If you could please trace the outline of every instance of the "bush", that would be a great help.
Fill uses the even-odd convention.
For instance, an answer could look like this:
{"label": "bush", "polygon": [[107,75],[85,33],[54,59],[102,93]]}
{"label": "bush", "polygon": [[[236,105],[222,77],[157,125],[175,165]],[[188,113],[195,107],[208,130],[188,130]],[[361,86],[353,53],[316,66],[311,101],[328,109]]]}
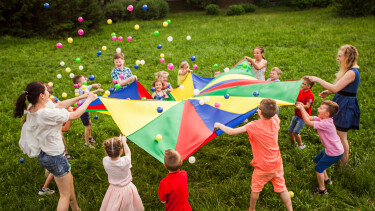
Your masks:
{"label": "bush", "polygon": [[361,16],[374,15],[375,13],[375,1],[373,0],[363,0],[359,1],[347,0],[335,0],[335,2],[333,6],[334,10],[335,13],[340,16]]}
{"label": "bush", "polygon": [[243,7],[246,13],[248,13],[255,12],[256,8],[256,6],[252,4],[242,4],[241,6]]}
{"label": "bush", "polygon": [[282,0],[281,3],[283,5],[287,6],[296,7],[302,10],[305,9],[307,9],[313,7],[326,7],[329,5],[331,5],[333,0]]}
{"label": "bush", "polygon": [[111,19],[115,22],[125,20],[131,20],[131,19],[133,16],[134,12],[131,12],[127,10],[127,8],[129,5],[133,5],[133,6],[137,3],[129,0],[124,0],[122,1],[118,1],[107,3],[104,8],[104,14],[107,19]]}
{"label": "bush", "polygon": [[[139,18],[145,20],[161,19],[167,16],[167,15],[169,11],[169,7],[168,3],[164,0],[142,0],[138,2],[138,3],[135,7],[135,15]],[[143,5],[147,5],[147,10],[143,10]]]}
{"label": "bush", "polygon": [[218,0],[187,0],[185,1],[195,7],[203,9],[207,6],[211,4],[216,4],[220,1]]}
{"label": "bush", "polygon": [[[99,30],[100,22],[104,19],[97,0],[72,0],[68,1],[64,0],[55,0],[50,2],[50,8],[44,8],[45,1],[41,0],[28,1],[16,0],[12,1],[5,1],[0,4],[0,31],[1,35],[9,35],[23,37],[29,37],[38,35],[53,38],[77,35],[78,29],[82,28],[85,32],[85,34]],[[77,18],[81,16],[85,20],[82,22],[78,22]]]}
{"label": "bush", "polygon": [[244,14],[245,12],[244,8],[240,5],[233,5],[229,6],[226,12],[226,14],[227,16],[240,15]]}
{"label": "bush", "polygon": [[210,5],[206,6],[206,14],[209,15],[218,15],[220,11],[219,6],[215,4],[208,4]]}
{"label": "bush", "polygon": [[[266,8],[271,6],[271,2],[270,4],[269,0],[254,0],[255,5],[257,5],[257,6]],[[289,1],[291,0],[287,0],[285,1]],[[284,1],[286,0],[281,0]]]}

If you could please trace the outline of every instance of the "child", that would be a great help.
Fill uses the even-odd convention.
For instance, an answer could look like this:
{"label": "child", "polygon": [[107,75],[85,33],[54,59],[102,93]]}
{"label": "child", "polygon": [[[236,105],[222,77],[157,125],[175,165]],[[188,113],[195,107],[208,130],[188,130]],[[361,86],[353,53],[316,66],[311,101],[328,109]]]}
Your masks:
{"label": "child", "polygon": [[[121,210],[144,210],[143,204],[136,187],[132,182],[132,177],[130,169],[131,167],[131,152],[126,142],[126,137],[120,135],[120,137],[115,137],[108,139],[104,142],[105,153],[107,156],[103,158],[103,165],[108,176],[108,180],[110,185],[106,193],[100,208],[101,211],[108,210],[106,211]],[[126,156],[121,156],[124,150]]]}
{"label": "child", "polygon": [[162,100],[160,99],[166,98],[166,99],[170,97],[166,94],[166,92],[161,88],[165,87],[163,86],[163,82],[160,79],[156,79],[153,83],[152,85],[155,89],[155,92],[152,94],[152,98]]}
{"label": "child", "polygon": [[[299,134],[305,123],[302,118],[301,112],[297,109],[295,109],[295,115],[292,120],[288,129],[292,145],[296,145],[295,144],[297,140],[299,150],[300,149],[304,149],[306,147],[305,146],[302,142],[301,137]],[[311,110],[314,99],[314,96],[311,90],[311,89],[314,84],[314,83],[309,80],[308,77],[304,77],[302,78],[303,82],[301,86],[301,89],[297,98],[297,102],[300,102],[304,104],[304,108],[305,108],[309,115],[311,115]]]}
{"label": "child", "polygon": [[113,58],[115,66],[111,72],[111,76],[112,80],[117,80],[117,82],[121,87],[120,89],[126,88],[129,84],[131,82],[133,82],[137,80],[137,76],[136,75],[132,75],[132,73],[128,67],[125,67],[123,66],[125,62],[123,53],[117,53],[115,54],[114,54]]}
{"label": "child", "polygon": [[288,192],[285,183],[282,160],[278,144],[278,132],[280,128],[280,120],[276,114],[277,108],[275,99],[263,99],[260,103],[258,111],[259,120],[252,121],[244,126],[234,129],[226,126],[220,123],[215,123],[214,128],[217,128],[230,135],[234,135],[246,132],[248,136],[253,152],[253,159],[251,164],[254,168],[252,179],[250,206],[249,210],[253,211],[254,210],[261,191],[264,185],[270,180],[273,184],[275,192],[279,193],[284,204],[288,210],[292,210],[292,203]]}
{"label": "child", "polygon": [[[88,111],[87,113],[86,111],[80,118],[82,122],[85,127],[85,142],[84,146],[94,149],[95,147],[90,144],[92,143],[96,143],[95,139],[91,136],[91,122]],[[99,92],[103,92],[103,89],[100,89],[101,84],[96,84],[88,85],[85,90],[82,87],[84,79],[85,78],[81,75],[78,75],[73,78],[73,82],[74,84],[78,84],[79,90],[79,96],[80,96],[85,92],[91,92],[89,91],[93,88],[91,87],[95,87],[98,89],[92,92],[94,93]],[[85,99],[81,100],[82,105],[85,101]]]}
{"label": "child", "polygon": [[189,69],[189,65],[188,62],[184,61],[180,64],[180,70],[178,72],[177,85],[180,86],[184,80],[185,80],[188,75],[188,73],[190,73],[193,71]]}
{"label": "child", "polygon": [[275,68],[272,68],[270,74],[270,78],[266,80],[269,81],[280,81],[279,79],[281,75],[282,71],[277,67],[273,67]]}
{"label": "child", "polygon": [[246,56],[245,59],[246,59],[250,62],[252,66],[252,70],[254,74],[255,78],[256,78],[259,80],[265,80],[265,73],[267,65],[267,61],[265,60],[264,53],[264,48],[260,46],[259,46],[254,49],[254,59],[251,58]]}
{"label": "child", "polygon": [[316,164],[315,169],[319,186],[313,190],[313,194],[317,194],[320,195],[324,194],[328,194],[325,184],[332,184],[331,180],[327,174],[326,169],[338,161],[343,157],[344,149],[339,137],[336,132],[336,128],[333,122],[333,117],[338,113],[339,107],[337,103],[329,100],[324,100],[318,110],[318,117],[312,117],[305,111],[303,103],[297,103],[296,108],[300,110],[302,114],[303,119],[306,125],[310,126],[317,130],[320,139],[322,144],[326,148],[319,152],[313,160]]}
{"label": "child", "polygon": [[176,151],[172,149],[165,150],[164,161],[164,165],[169,171],[168,175],[160,181],[158,192],[159,198],[161,202],[165,204],[165,210],[180,210],[187,211],[192,210],[190,205],[188,201],[188,196],[189,196],[188,192],[187,175],[186,171],[180,171],[180,167],[182,163],[180,154]]}
{"label": "child", "polygon": [[165,71],[160,71],[156,73],[155,74],[155,79],[160,79],[163,83],[163,90],[165,90],[169,92],[171,92],[173,89],[170,83],[167,82],[168,80],[169,73]]}

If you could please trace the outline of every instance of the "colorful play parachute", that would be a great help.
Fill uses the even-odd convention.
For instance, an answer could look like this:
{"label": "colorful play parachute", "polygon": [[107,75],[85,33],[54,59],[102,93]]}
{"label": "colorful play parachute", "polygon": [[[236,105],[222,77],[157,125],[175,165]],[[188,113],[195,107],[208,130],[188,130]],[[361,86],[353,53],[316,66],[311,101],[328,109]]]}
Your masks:
{"label": "colorful play parachute", "polygon": [[259,81],[254,78],[252,71],[249,71],[249,65],[247,61],[240,61],[229,73],[223,73],[209,82],[201,89],[199,94],[190,98],[178,101],[157,101],[129,100],[106,98],[101,98],[105,106],[120,129],[129,139],[161,162],[163,162],[164,152],[167,149],[175,149],[180,153],[183,161],[205,144],[223,132],[214,130],[213,126],[216,121],[231,127],[235,127],[257,111],[257,107],[262,99],[267,98],[271,98],[275,99],[278,105],[293,105],[297,98],[301,85],[302,81],[274,82]]}

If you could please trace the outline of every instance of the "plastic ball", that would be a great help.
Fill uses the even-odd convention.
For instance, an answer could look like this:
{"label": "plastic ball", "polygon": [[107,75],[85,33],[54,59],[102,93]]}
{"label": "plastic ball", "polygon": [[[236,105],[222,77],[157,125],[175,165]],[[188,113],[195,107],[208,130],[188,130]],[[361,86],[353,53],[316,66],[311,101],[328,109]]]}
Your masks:
{"label": "plastic ball", "polygon": [[231,96],[229,94],[225,94],[224,97],[226,99],[227,99]]}
{"label": "plastic ball", "polygon": [[128,36],[127,39],[129,42],[132,41],[132,37],[130,36]]}
{"label": "plastic ball", "polygon": [[120,79],[123,79],[124,77],[125,76],[121,73],[119,76]]}
{"label": "plastic ball", "polygon": [[142,65],[146,64],[145,63],[145,60],[141,60],[140,63]]}
{"label": "plastic ball", "polygon": [[78,17],[78,21],[81,22],[83,21],[83,18],[82,17]]}
{"label": "plastic ball", "polygon": [[76,62],[79,63],[81,62],[81,59],[80,58],[76,58]]}
{"label": "plastic ball", "polygon": [[138,63],[137,65],[136,63],[134,66],[135,69],[138,69],[139,67]]}
{"label": "plastic ball", "polygon": [[98,118],[97,114],[96,116],[95,114],[94,119],[97,120]]}
{"label": "plastic ball", "polygon": [[80,101],[79,101],[77,102],[77,106],[79,106],[83,103]]}
{"label": "plastic ball", "polygon": [[116,41],[117,37],[116,36],[112,36],[112,40],[115,41]]}
{"label": "plastic ball", "polygon": [[172,70],[174,67],[173,63],[168,63],[167,68],[170,70]]}
{"label": "plastic ball", "polygon": [[154,35],[157,36],[159,35],[159,31],[154,31]]}
{"label": "plastic ball", "polygon": [[79,67],[79,70],[83,70],[83,66],[81,64]]}
{"label": "plastic ball", "polygon": [[115,79],[113,79],[112,82],[113,84],[117,84],[117,80]]}
{"label": "plastic ball", "polygon": [[160,58],[160,62],[163,63],[165,62],[165,59],[164,58]]}
{"label": "plastic ball", "polygon": [[98,50],[97,55],[101,55],[102,53],[103,52],[99,51]]}
{"label": "plastic ball", "polygon": [[243,63],[242,68],[247,68],[247,66],[248,65],[244,64]]}
{"label": "plastic ball", "polygon": [[82,89],[85,90],[87,89],[87,85],[82,85]]}
{"label": "plastic ball", "polygon": [[186,38],[187,40],[191,40],[191,36],[187,36]]}
{"label": "plastic ball", "polygon": [[60,66],[64,66],[65,64],[65,62],[61,61],[60,64]]}
{"label": "plastic ball", "polygon": [[221,107],[220,106],[220,103],[218,102],[217,102],[213,105],[217,108]]}
{"label": "plastic ball", "polygon": [[195,63],[193,66],[194,69],[197,69],[198,67]]}
{"label": "plastic ball", "polygon": [[96,78],[95,77],[94,75],[90,75],[89,78],[90,81],[92,81]]}
{"label": "plastic ball", "polygon": [[129,5],[127,8],[127,10],[131,12],[131,10],[132,12],[134,8],[133,5]]}
{"label": "plastic ball", "polygon": [[106,90],[104,94],[106,95],[110,95],[110,91],[108,90]]}
{"label": "plastic ball", "polygon": [[[55,98],[53,97],[55,96],[51,95],[48,97],[52,100]],[[50,88],[51,88],[51,87],[50,86]]]}
{"label": "plastic ball", "polygon": [[191,58],[191,61],[195,61],[196,59],[196,57],[195,56],[191,56],[190,60]]}
{"label": "plastic ball", "polygon": [[62,43],[57,43],[56,46],[58,48],[62,48]]}
{"label": "plastic ball", "polygon": [[74,78],[75,74],[74,76],[74,73],[70,73],[69,77],[70,75],[70,78]]}
{"label": "plastic ball", "polygon": [[84,34],[84,30],[80,29],[78,30],[78,34],[82,36]]}
{"label": "plastic ball", "polygon": [[158,113],[162,113],[163,112],[163,108],[161,107],[157,107],[157,111]]}
{"label": "plastic ball", "polygon": [[188,163],[194,164],[196,162],[196,158],[194,156],[190,156],[188,160],[190,162]]}
{"label": "plastic ball", "polygon": [[121,48],[117,48],[116,51],[117,53],[121,53]]}
{"label": "plastic ball", "polygon": [[77,107],[78,106],[76,102],[75,104],[74,102],[73,107]]}
{"label": "plastic ball", "polygon": [[119,38],[118,36],[118,41],[123,41],[123,37],[121,35]]}
{"label": "plastic ball", "polygon": [[73,42],[73,38],[70,37],[67,39],[68,43],[72,43]]}
{"label": "plastic ball", "polygon": [[77,84],[78,83],[74,84],[74,88],[76,88],[77,90],[76,89],[77,92],[74,93],[77,93],[78,92],[78,89],[77,88],[80,86]]}
{"label": "plastic ball", "polygon": [[253,91],[253,96],[256,97],[260,96],[259,95],[259,92],[255,91],[254,93]]}
{"label": "plastic ball", "polygon": [[155,92],[156,88],[155,90],[155,87],[151,87],[150,90],[153,92]]}
{"label": "plastic ball", "polygon": [[107,24],[112,24],[112,20],[110,19],[108,19],[107,22]]}
{"label": "plastic ball", "polygon": [[140,27],[137,23],[134,27],[135,30],[138,30]]}
{"label": "plastic ball", "polygon": [[121,87],[121,85],[120,84],[116,84],[115,87],[116,89],[120,89]]}
{"label": "plastic ball", "polygon": [[205,102],[209,102],[210,98],[209,97],[205,97],[204,100]]}
{"label": "plastic ball", "polygon": [[171,20],[167,20],[167,23],[170,24],[171,24]]}
{"label": "plastic ball", "polygon": [[138,65],[141,63],[140,60],[136,60],[135,64],[136,63]]}
{"label": "plastic ball", "polygon": [[174,41],[173,40],[173,37],[171,36],[170,36],[166,39],[170,42]]}
{"label": "plastic ball", "polygon": [[227,67],[224,69],[224,72],[228,73],[230,69]]}
{"label": "plastic ball", "polygon": [[57,74],[57,78],[60,79],[62,78],[62,75],[61,74]]}
{"label": "plastic ball", "polygon": [[143,5],[142,8],[143,10],[147,10],[148,6],[147,5]]}
{"label": "plastic ball", "polygon": [[114,33],[111,33],[111,37],[116,36],[116,33],[112,32]]}
{"label": "plastic ball", "polygon": [[248,121],[248,119],[246,119],[242,122],[245,123],[249,122]]}
{"label": "plastic ball", "polygon": [[107,50],[107,47],[106,46],[102,46],[102,50],[105,51]]}
{"label": "plastic ball", "polygon": [[70,73],[71,69],[68,67],[64,70],[68,73]]}
{"label": "plastic ball", "polygon": [[161,141],[162,139],[162,135],[161,134],[157,134],[155,138],[157,141]]}
{"label": "plastic ball", "polygon": [[163,22],[163,26],[166,27],[168,26],[168,22],[164,21],[166,22]]}
{"label": "plastic ball", "polygon": [[199,89],[195,89],[194,88],[193,93],[195,96],[200,94],[200,93]]}
{"label": "plastic ball", "polygon": [[54,85],[52,84],[54,83],[50,82],[47,84],[51,87]]}
{"label": "plastic ball", "polygon": [[292,191],[288,191],[291,198],[295,197],[294,196],[294,192]]}
{"label": "plastic ball", "polygon": [[85,81],[88,82],[88,78],[84,78]]}
{"label": "plastic ball", "polygon": [[214,68],[218,68],[218,64],[214,64],[213,68],[214,66]]}
{"label": "plastic ball", "polygon": [[87,85],[87,81],[83,81],[82,84],[83,85]]}
{"label": "plastic ball", "polygon": [[146,97],[142,97],[141,100],[146,100]]}
{"label": "plastic ball", "polygon": [[78,97],[79,95],[79,93],[75,93],[75,96]]}
{"label": "plastic ball", "polygon": [[49,8],[50,7],[49,3],[45,3],[44,6],[45,8]]}
{"label": "plastic ball", "polygon": [[180,85],[179,87],[182,91],[184,89],[184,85]]}
{"label": "plastic ball", "polygon": [[67,93],[63,92],[65,93],[62,93],[62,97],[65,98],[67,97]]}
{"label": "plastic ball", "polygon": [[170,88],[171,86],[171,84],[169,82],[167,85],[167,88]]}
{"label": "plastic ball", "polygon": [[158,49],[161,49],[162,47],[161,43],[160,45],[159,43],[157,46]]}
{"label": "plastic ball", "polygon": [[112,93],[116,90],[114,88],[110,88],[107,90],[111,93]]}
{"label": "plastic ball", "polygon": [[202,105],[204,105],[205,104],[204,100],[199,100],[199,104]]}
{"label": "plastic ball", "polygon": [[165,56],[162,52],[160,55],[161,58],[164,58]]}
{"label": "plastic ball", "polygon": [[20,158],[20,163],[24,163],[25,159],[24,158]]}

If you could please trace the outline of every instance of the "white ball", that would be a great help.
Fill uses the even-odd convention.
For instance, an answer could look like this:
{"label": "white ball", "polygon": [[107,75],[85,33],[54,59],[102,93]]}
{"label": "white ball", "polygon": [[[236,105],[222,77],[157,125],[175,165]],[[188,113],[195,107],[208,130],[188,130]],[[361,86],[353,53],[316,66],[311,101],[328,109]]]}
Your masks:
{"label": "white ball", "polygon": [[145,60],[141,60],[140,63],[142,65],[146,64],[145,63]]}
{"label": "white ball", "polygon": [[61,79],[62,75],[60,74],[58,74],[57,77],[59,79]]}
{"label": "white ball", "polygon": [[66,65],[65,64],[65,62],[61,61],[60,64],[62,66]]}
{"label": "white ball", "polygon": [[200,93],[199,89],[194,89],[193,92],[194,95],[199,95]]}
{"label": "white ball", "polygon": [[182,91],[184,89],[184,85],[180,85],[179,87]]}
{"label": "white ball", "polygon": [[173,41],[173,37],[171,36],[170,36],[166,39],[170,42]]}
{"label": "white ball", "polygon": [[248,119],[246,119],[242,122],[245,123],[249,122],[248,121]]}
{"label": "white ball", "polygon": [[187,36],[186,38],[187,40],[191,40],[191,36]]}
{"label": "white ball", "polygon": [[70,73],[70,78],[74,78],[74,74],[72,73]]}
{"label": "white ball", "polygon": [[79,93],[79,89],[75,89],[75,93]]}
{"label": "white ball", "polygon": [[117,48],[116,51],[117,53],[121,53],[121,48]]}
{"label": "white ball", "polygon": [[205,97],[204,100],[205,102],[209,102],[209,97]]}
{"label": "white ball", "polygon": [[83,66],[81,64],[79,67],[79,70],[83,70]]}
{"label": "white ball", "polygon": [[194,156],[190,156],[188,160],[189,160],[189,163],[194,164],[196,162],[196,158]]}
{"label": "white ball", "polygon": [[205,103],[205,101],[203,99],[199,101],[200,106],[201,105],[204,105]]}
{"label": "white ball", "polygon": [[224,69],[224,72],[228,73],[230,69],[227,67]]}

